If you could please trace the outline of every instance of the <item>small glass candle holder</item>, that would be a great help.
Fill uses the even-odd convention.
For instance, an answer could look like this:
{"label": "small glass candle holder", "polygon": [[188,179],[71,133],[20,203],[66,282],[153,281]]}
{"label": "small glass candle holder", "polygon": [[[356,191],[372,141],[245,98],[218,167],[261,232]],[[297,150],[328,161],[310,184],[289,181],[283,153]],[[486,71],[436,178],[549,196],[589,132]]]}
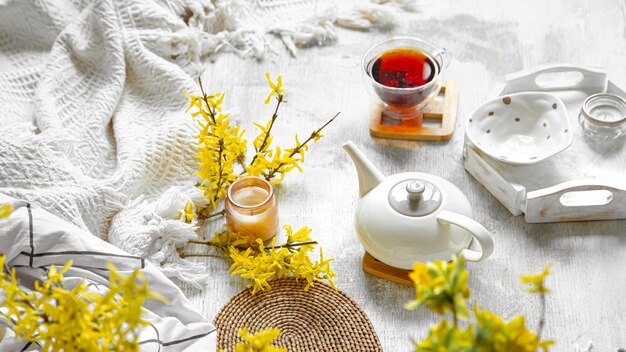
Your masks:
{"label": "small glass candle holder", "polygon": [[278,213],[278,204],[274,193],[273,188],[269,182],[259,177],[249,176],[239,179],[230,185],[227,194],[227,198],[225,202],[225,215],[228,226],[234,231],[267,241],[277,233],[279,224]]}
{"label": "small glass candle holder", "polygon": [[623,97],[609,93],[599,93],[591,96],[586,99],[579,115],[579,122],[583,130],[585,135],[599,141],[611,141],[623,137],[626,133],[626,101]]}

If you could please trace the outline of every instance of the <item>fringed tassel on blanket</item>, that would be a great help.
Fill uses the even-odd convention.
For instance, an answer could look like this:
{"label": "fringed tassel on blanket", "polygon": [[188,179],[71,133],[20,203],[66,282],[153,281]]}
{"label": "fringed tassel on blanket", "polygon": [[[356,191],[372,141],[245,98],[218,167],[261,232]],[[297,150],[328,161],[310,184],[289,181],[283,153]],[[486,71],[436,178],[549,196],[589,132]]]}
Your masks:
{"label": "fringed tassel on blanket", "polygon": [[159,267],[167,277],[174,277],[199,289],[204,288],[210,277],[204,265],[180,258],[176,249],[184,247],[189,240],[198,239],[197,232],[198,228],[196,218],[189,223],[183,221],[181,211],[187,202],[194,202],[194,204],[204,204],[201,192],[192,186],[182,187],[178,186],[169,188],[159,199],[150,202],[143,197],[137,198],[125,207],[113,220],[109,236],[110,242],[134,255],[143,257]]}
{"label": "fringed tassel on blanket", "polygon": [[[297,49],[316,45],[321,46],[330,44],[338,40],[335,25],[350,29],[363,30],[392,27],[397,14],[404,11],[414,11],[416,7],[415,0],[371,0],[356,2],[348,6],[331,1],[321,2],[318,9],[318,2],[293,2],[289,18],[282,18],[277,12],[286,12],[291,4],[283,2],[279,5],[262,5],[241,0],[208,1],[204,0],[166,0],[168,6],[180,16],[190,28],[196,31],[199,39],[199,56],[209,56],[222,51],[233,52],[243,57],[252,57],[260,60],[265,59],[270,52],[277,52],[270,43],[268,34],[272,34],[281,39],[291,55],[297,56]],[[302,9],[314,9],[313,13]],[[299,20],[293,20],[294,16]]]}

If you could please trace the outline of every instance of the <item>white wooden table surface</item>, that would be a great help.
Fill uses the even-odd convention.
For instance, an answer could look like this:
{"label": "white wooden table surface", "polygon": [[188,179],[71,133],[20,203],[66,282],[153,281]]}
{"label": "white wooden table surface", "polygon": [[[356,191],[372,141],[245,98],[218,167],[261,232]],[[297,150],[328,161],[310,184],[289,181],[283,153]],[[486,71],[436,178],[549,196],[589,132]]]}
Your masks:
{"label": "white wooden table surface", "polygon": [[[353,230],[353,212],[358,201],[357,176],[351,162],[339,146],[352,139],[386,175],[406,171],[422,171],[442,176],[462,188],[474,206],[475,218],[494,232],[496,251],[487,261],[468,264],[473,301],[506,317],[524,313],[534,328],[538,314],[538,301],[519,288],[518,274],[540,271],[549,260],[555,264],[548,285],[554,291],[549,296],[546,336],[557,340],[555,351],[573,351],[575,343],[584,346],[592,339],[597,351],[615,351],[626,343],[626,221],[612,221],[529,225],[521,217],[514,217],[463,169],[461,153],[465,121],[470,111],[484,100],[492,88],[505,74],[540,64],[566,62],[583,65],[605,67],[615,83],[626,88],[626,0],[587,1],[583,0],[479,1],[431,1],[418,13],[405,15],[391,32],[353,32],[340,30],[340,40],[334,46],[301,50],[298,58],[291,58],[285,53],[262,62],[244,61],[232,55],[221,55],[206,70],[203,79],[210,89],[228,92],[226,106],[240,107],[236,117],[248,128],[250,141],[256,132],[250,121],[264,121],[271,115],[271,107],[262,104],[268,91],[264,77],[265,71],[282,75],[289,92],[276,129],[276,140],[290,146],[296,131],[303,137],[339,110],[342,115],[326,132],[327,137],[312,147],[302,174],[290,173],[278,191],[281,223],[311,227],[325,254],[335,258],[334,268],[338,274],[337,286],[355,299],[370,317],[386,351],[411,351],[410,338],[421,339],[437,317],[426,308],[408,312],[401,307],[414,294],[412,289],[367,275],[361,269],[362,249]],[[369,46],[392,35],[415,35],[447,48],[454,58],[447,77],[459,83],[459,107],[455,134],[449,142],[409,142],[371,138],[368,129],[368,97],[361,79],[360,57]],[[229,278],[227,263],[211,257],[204,262],[215,279],[204,293],[183,285],[184,291],[204,314],[212,319],[223,305],[244,286],[238,278]]]}

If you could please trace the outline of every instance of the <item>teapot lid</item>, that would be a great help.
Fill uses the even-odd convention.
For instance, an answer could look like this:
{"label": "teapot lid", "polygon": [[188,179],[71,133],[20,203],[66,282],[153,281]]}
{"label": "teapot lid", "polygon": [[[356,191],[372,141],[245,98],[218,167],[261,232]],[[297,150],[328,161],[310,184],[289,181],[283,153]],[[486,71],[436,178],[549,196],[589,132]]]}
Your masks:
{"label": "teapot lid", "polygon": [[442,193],[434,184],[426,180],[413,178],[413,179],[404,180],[393,186],[389,192],[388,200],[392,208],[400,214],[412,217],[420,217],[429,215],[435,212],[440,206],[442,202]]}

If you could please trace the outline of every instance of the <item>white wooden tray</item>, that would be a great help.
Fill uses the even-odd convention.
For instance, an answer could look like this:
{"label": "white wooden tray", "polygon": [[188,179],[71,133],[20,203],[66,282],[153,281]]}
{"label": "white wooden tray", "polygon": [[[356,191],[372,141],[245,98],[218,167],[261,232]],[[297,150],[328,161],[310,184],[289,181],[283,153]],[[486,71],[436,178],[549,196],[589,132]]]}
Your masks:
{"label": "white wooden tray", "polygon": [[495,88],[490,98],[513,93],[528,91],[544,91],[557,95],[566,105],[571,122],[574,141],[568,149],[550,158],[532,165],[513,165],[498,161],[485,154],[465,137],[463,152],[465,169],[474,177],[514,215],[525,214],[525,221],[531,223],[622,219],[626,218],[626,149],[623,142],[604,144],[594,143],[584,137],[577,118],[584,101],[589,95],[601,92],[609,92],[626,97],[626,93],[609,81],[606,72],[572,65],[550,65],[538,67],[507,75],[504,82]]}

